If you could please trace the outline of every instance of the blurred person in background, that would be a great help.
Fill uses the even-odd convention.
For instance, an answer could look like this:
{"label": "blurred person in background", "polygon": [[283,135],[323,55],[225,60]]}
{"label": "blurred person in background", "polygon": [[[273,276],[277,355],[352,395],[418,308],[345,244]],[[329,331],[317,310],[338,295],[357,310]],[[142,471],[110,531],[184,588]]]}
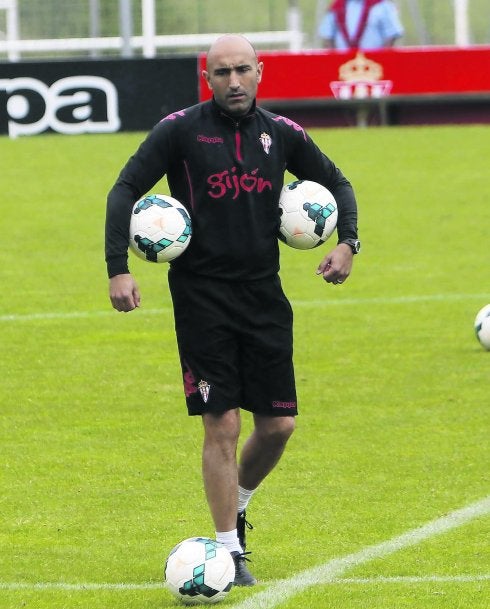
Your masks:
{"label": "blurred person in background", "polygon": [[376,49],[390,47],[405,33],[398,14],[397,8],[392,0],[334,0],[328,9],[319,26],[318,33],[323,42],[324,47],[342,50],[353,49]]}

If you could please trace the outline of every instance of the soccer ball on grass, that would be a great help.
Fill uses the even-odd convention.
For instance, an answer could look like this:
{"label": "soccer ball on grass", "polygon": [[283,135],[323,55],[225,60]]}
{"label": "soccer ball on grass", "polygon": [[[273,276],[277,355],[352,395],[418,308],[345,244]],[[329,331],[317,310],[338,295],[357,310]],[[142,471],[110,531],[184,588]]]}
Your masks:
{"label": "soccer ball on grass", "polygon": [[230,552],[221,544],[212,539],[201,537],[194,537],[183,541],[173,548],[168,557],[165,567],[165,584],[168,590],[179,600],[188,605],[203,603],[207,604],[216,603],[224,599],[232,587],[235,575],[235,566]]}
{"label": "soccer ball on grass", "polygon": [[129,241],[131,250],[139,257],[149,262],[168,262],[180,256],[186,249],[190,242],[192,234],[191,219],[185,207],[177,200],[167,195],[152,194],[144,197],[137,201],[133,207],[131,216]]}
{"label": "soccer ball on grass", "polygon": [[476,336],[480,343],[486,350],[490,350],[490,303],[481,309],[476,316],[474,324]]}
{"label": "soccer ball on grass", "polygon": [[282,189],[279,202],[280,220],[279,238],[291,247],[299,249],[309,249],[319,246],[329,238],[336,228],[338,213],[337,205],[334,197],[327,188],[316,182],[305,180],[299,180],[286,184]]}

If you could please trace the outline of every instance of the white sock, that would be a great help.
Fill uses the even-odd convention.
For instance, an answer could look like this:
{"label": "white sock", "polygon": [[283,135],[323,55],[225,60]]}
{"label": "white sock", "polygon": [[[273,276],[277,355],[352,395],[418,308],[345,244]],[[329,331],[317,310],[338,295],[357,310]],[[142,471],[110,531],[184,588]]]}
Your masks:
{"label": "white sock", "polygon": [[254,493],[256,489],[251,490],[245,489],[238,485],[238,513],[243,512],[247,507],[251,498]]}
{"label": "white sock", "polygon": [[227,548],[229,552],[237,552],[242,553],[243,551],[239,543],[237,533],[237,529],[231,531],[221,532],[216,532],[216,541],[222,544]]}

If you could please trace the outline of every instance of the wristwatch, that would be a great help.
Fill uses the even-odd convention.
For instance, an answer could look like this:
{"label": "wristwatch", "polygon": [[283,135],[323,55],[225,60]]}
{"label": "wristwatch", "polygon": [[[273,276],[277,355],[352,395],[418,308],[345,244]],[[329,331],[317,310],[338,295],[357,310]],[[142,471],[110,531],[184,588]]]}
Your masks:
{"label": "wristwatch", "polygon": [[361,246],[360,240],[356,239],[345,239],[339,242],[339,244],[344,243],[351,247],[353,254],[358,254],[360,250]]}

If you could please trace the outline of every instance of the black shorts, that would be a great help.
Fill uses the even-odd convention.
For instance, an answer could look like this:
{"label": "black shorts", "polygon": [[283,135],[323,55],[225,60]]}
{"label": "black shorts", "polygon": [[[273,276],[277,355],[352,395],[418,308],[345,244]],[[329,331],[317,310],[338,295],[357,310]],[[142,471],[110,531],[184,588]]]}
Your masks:
{"label": "black shorts", "polygon": [[169,282],[174,308],[175,326],[182,369],[185,395],[189,415],[197,415],[210,412],[217,413],[239,407],[257,414],[269,416],[288,416],[298,414],[293,363],[292,309],[283,291],[278,275],[263,280],[246,282],[230,282],[169,270]]}

